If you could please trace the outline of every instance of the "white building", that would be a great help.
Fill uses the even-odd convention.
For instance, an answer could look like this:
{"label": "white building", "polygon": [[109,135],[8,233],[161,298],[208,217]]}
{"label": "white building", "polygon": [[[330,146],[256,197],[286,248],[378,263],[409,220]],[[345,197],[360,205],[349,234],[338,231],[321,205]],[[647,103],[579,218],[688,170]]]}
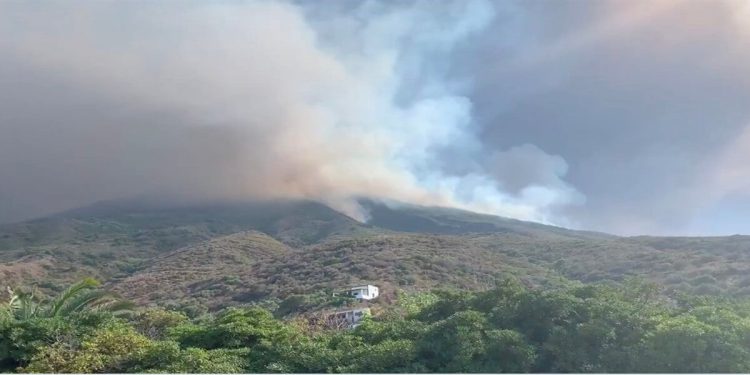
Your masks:
{"label": "white building", "polygon": [[350,329],[355,328],[360,325],[362,320],[365,316],[369,316],[371,312],[369,308],[360,308],[356,309],[340,311],[330,314],[326,318],[326,326],[330,329]]}
{"label": "white building", "polygon": [[375,298],[379,296],[379,291],[378,287],[371,285],[365,285],[363,286],[359,286],[351,288],[348,293],[353,297],[359,299],[366,300],[370,300]]}

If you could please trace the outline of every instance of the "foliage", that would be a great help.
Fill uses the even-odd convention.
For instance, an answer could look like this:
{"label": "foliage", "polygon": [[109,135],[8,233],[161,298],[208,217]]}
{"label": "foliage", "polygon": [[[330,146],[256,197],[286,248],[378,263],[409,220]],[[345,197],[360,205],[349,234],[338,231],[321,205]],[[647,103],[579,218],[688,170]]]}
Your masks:
{"label": "foliage", "polygon": [[17,293],[8,287],[9,299],[5,306],[4,310],[14,318],[20,320],[36,318],[45,318],[66,317],[86,311],[107,311],[116,315],[129,313],[133,304],[127,301],[121,300],[111,293],[98,289],[99,282],[91,278],[85,278],[69,287],[54,299],[40,303],[36,300],[33,292],[25,292]]}
{"label": "foliage", "polygon": [[[311,203],[271,204],[172,209],[120,207],[90,210],[0,227],[0,280],[3,285],[27,284],[34,292],[14,287],[0,306],[0,371],[54,372],[750,372],[750,299],[750,278],[741,264],[750,260],[750,237],[683,238],[621,237],[575,231],[452,210],[414,208],[398,209],[373,208],[369,224],[358,223],[325,207]],[[352,300],[331,294],[340,287],[361,283],[376,283],[382,288],[379,300],[370,305],[375,315],[353,330],[329,331],[306,325],[304,317],[353,304]],[[90,273],[107,282],[108,288],[151,308],[126,316],[129,305],[101,289],[92,278],[64,287]],[[453,290],[433,290],[448,285]]]}
{"label": "foliage", "polygon": [[571,284],[556,288],[529,288],[510,278],[483,292],[437,291],[421,294],[399,293],[399,300],[352,330],[324,330],[308,328],[301,319],[282,320],[260,307],[230,308],[193,320],[179,312],[150,308],[126,318],[105,310],[85,309],[66,314],[20,316],[5,314],[0,319],[0,370],[24,372],[185,372],[190,373],[213,372],[334,372],[460,372],[464,373],[513,372],[750,372],[750,300],[683,295],[667,298],[655,285],[631,280],[619,286]]}
{"label": "foliage", "polygon": [[151,339],[159,340],[165,338],[169,330],[187,322],[189,317],[180,312],[164,310],[162,309],[152,308],[138,312],[133,319],[133,327],[140,333]]}
{"label": "foliage", "polygon": [[391,298],[393,290],[424,291],[447,285],[457,289],[479,291],[493,288],[497,280],[511,274],[529,285],[547,287],[563,284],[568,279],[584,282],[620,282],[634,275],[658,283],[670,289],[705,295],[750,296],[750,277],[741,264],[750,260],[750,236],[703,238],[618,237],[597,233],[575,231],[455,210],[418,207],[389,208],[373,204],[369,223],[359,223],[322,205],[306,202],[237,203],[187,207],[152,206],[136,202],[111,202],[43,219],[0,226],[0,285],[37,286],[37,297],[57,295],[70,283],[88,274],[107,282],[108,288],[140,304],[154,304],[173,310],[178,309],[193,317],[230,306],[264,303],[266,307],[289,299],[277,313],[332,306],[344,301],[325,301],[313,295],[320,290],[331,290],[358,283],[374,283],[384,286],[383,300]]}

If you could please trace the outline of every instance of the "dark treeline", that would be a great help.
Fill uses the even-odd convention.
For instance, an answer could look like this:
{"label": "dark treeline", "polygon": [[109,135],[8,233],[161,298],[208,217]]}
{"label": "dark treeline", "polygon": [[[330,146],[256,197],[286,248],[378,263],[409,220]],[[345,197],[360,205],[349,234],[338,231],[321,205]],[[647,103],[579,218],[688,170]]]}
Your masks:
{"label": "dark treeline", "polygon": [[584,285],[533,291],[512,280],[505,280],[492,290],[477,293],[451,291],[400,295],[397,303],[386,307],[355,329],[339,331],[318,330],[306,324],[304,318],[279,320],[270,311],[259,308],[233,308],[192,319],[179,312],[156,309],[127,312],[127,306],[99,291],[92,282],[77,283],[56,299],[38,303],[27,295],[13,295],[0,312],[0,371],[8,372],[400,372],[750,372],[750,304],[743,301],[687,296],[665,297],[652,285],[631,281],[620,286]]}

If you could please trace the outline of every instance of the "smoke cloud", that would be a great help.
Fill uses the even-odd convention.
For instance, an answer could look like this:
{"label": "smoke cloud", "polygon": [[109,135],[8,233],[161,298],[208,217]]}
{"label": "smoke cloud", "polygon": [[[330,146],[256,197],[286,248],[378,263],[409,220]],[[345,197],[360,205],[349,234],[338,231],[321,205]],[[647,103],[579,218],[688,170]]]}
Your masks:
{"label": "smoke cloud", "polygon": [[156,193],[189,199],[302,198],[320,201],[359,220],[367,219],[356,198],[363,197],[456,207],[541,222],[565,222],[565,218],[552,215],[560,207],[582,203],[585,197],[563,179],[569,167],[563,157],[547,154],[537,146],[520,144],[502,149],[487,149],[480,139],[469,95],[472,81],[452,76],[452,53],[491,25],[498,9],[489,2],[479,1],[336,4],[318,5],[281,2],[72,2],[58,3],[0,2],[0,162],[0,221],[18,220],[100,200]]}
{"label": "smoke cloud", "polygon": [[674,234],[685,235],[750,233],[750,197],[747,193],[749,169],[746,137],[750,116],[750,32],[749,6],[746,0],[691,1],[687,0],[559,1],[530,0],[519,2],[513,11],[498,12],[497,19],[479,40],[461,50],[459,66],[476,78],[471,94],[476,121],[482,124],[481,137],[484,147],[505,150],[530,142],[548,153],[563,156],[569,168],[564,179],[586,196],[585,204],[564,206],[556,217],[568,218],[580,227],[623,234]]}
{"label": "smoke cloud", "polygon": [[750,152],[750,7],[746,0],[450,1],[237,1],[125,2],[103,1],[33,2],[0,0],[0,222],[17,221],[99,201],[143,195],[192,202],[215,200],[297,198],[317,200],[360,220],[368,219],[357,198],[456,207],[517,218],[623,234],[729,234],[750,232]]}

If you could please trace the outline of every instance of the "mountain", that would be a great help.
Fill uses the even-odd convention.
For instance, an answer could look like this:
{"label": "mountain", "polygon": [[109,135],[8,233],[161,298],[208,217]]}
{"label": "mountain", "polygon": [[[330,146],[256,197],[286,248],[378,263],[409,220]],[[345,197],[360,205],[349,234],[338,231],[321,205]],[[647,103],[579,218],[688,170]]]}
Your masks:
{"label": "mountain", "polygon": [[0,226],[0,285],[36,285],[42,294],[57,291],[72,281],[91,275],[105,282],[106,287],[143,304],[189,306],[202,309],[274,300],[281,301],[300,295],[328,296],[332,291],[357,283],[380,284],[386,301],[397,289],[457,288],[471,290],[487,289],[497,279],[512,274],[531,286],[563,283],[570,279],[585,282],[618,282],[635,275],[660,283],[667,288],[705,294],[750,295],[750,237],[621,237],[595,232],[580,231],[452,209],[362,201],[372,218],[366,223],[360,223],[319,203],[303,201],[220,203],[189,206],[118,201],[102,203],[27,222]]}
{"label": "mountain", "polygon": [[490,215],[476,213],[452,208],[419,206],[400,203],[392,204],[381,204],[370,201],[365,201],[361,203],[370,214],[369,225],[405,232],[444,234],[493,233],[521,233],[540,236],[553,235],[560,235],[566,237],[591,238],[614,238],[614,236],[598,232],[584,231],[579,231],[548,225]]}

